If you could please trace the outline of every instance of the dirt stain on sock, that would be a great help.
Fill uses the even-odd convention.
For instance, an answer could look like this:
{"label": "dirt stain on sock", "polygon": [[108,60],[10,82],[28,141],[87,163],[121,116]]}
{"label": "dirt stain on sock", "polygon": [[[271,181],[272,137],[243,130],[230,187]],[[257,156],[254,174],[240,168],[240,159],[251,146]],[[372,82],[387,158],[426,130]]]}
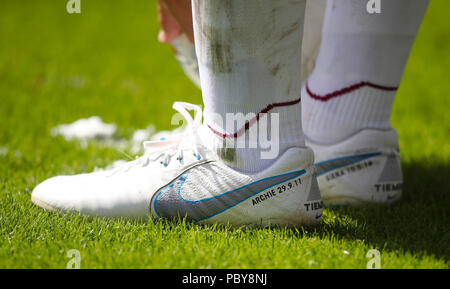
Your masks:
{"label": "dirt stain on sock", "polygon": [[225,12],[228,18],[232,16],[232,1],[214,0],[202,1],[198,0],[194,0],[195,17],[195,21],[199,31],[198,36],[199,48],[207,50],[205,55],[208,55],[213,74],[214,73],[228,73],[232,71],[233,59],[232,48],[231,50],[233,40],[232,33],[232,29],[228,28],[220,28],[212,26],[204,21],[205,15],[208,15],[208,18],[213,18],[215,14],[217,18]]}
{"label": "dirt stain on sock", "polygon": [[233,163],[235,160],[236,154],[236,150],[233,148],[228,148],[224,147],[226,148],[218,148],[216,152],[220,159],[224,161],[229,163]]}

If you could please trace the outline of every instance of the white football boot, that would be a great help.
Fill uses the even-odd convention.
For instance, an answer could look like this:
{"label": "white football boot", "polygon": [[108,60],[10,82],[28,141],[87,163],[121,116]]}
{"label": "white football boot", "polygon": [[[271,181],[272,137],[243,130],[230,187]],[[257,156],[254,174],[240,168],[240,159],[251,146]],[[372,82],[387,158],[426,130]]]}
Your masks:
{"label": "white football boot", "polygon": [[[312,150],[304,147],[294,147],[286,151],[268,168],[256,174],[244,174],[228,167],[211,151],[201,144],[201,129],[209,129],[201,124],[202,115],[201,108],[191,104],[176,102],[173,107],[186,118],[187,126],[183,133],[166,140],[145,142],[146,151],[143,156],[122,166],[112,170],[69,176],[59,176],[48,179],[34,189],[31,197],[34,204],[49,210],[74,211],[86,215],[112,217],[145,218],[152,217],[169,219],[183,217],[201,223],[219,223],[237,226],[246,225],[266,226],[272,224],[293,226],[310,225],[320,222],[322,214],[322,204],[316,178]],[[187,110],[195,110],[196,114],[194,120]]]}
{"label": "white football boot", "polygon": [[378,204],[395,202],[401,198],[403,181],[397,132],[393,129],[385,131],[379,130],[365,129],[343,141],[332,145],[321,145],[307,140],[307,146],[311,147],[315,153],[317,177],[322,198],[325,205],[330,206],[350,205],[357,206],[374,203]]}

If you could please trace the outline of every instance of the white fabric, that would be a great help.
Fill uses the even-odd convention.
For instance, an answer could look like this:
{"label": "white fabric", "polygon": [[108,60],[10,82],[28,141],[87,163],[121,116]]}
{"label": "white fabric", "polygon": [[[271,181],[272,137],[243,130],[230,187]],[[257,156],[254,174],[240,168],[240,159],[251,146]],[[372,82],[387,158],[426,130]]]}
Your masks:
{"label": "white fabric", "polygon": [[[414,40],[427,7],[428,0],[397,0],[381,1],[381,14],[369,14],[366,9],[367,1],[353,0],[328,0],[323,29],[322,43],[314,71],[307,81],[309,88],[318,95],[324,95],[347,88],[362,82],[367,82],[386,87],[398,87]],[[392,104],[396,91],[379,89],[363,85],[360,89],[326,101],[322,101],[311,98],[306,89],[302,89],[303,113],[303,128],[307,137],[318,142],[327,143],[333,143],[342,140],[364,128],[389,129]]]}
{"label": "white fabric", "polygon": [[[232,134],[240,128],[233,125],[225,126],[226,113],[237,114],[259,113],[272,104],[292,101],[300,98],[301,85],[300,81],[301,49],[304,15],[306,0],[284,1],[231,0],[227,1],[218,0],[204,1],[193,0],[193,12],[195,45],[199,66],[200,78],[205,108],[205,117],[206,123],[221,133]],[[279,153],[293,146],[301,146],[304,142],[301,128],[300,103],[294,105],[272,108],[269,113],[279,113]],[[262,147],[258,144],[257,148],[236,148],[233,160],[222,157],[231,167],[248,172],[256,172],[273,163],[274,159],[262,159],[261,154]],[[208,138],[216,140],[216,145],[209,145],[212,150],[218,149],[217,144],[222,144],[222,139],[211,131]],[[222,121],[217,121],[219,116]]]}
{"label": "white fabric", "polygon": [[304,84],[306,79],[312,72],[315,66],[315,63],[320,47],[322,35],[322,31],[323,23],[327,0],[307,0],[305,15],[305,24],[303,36],[302,47],[301,74],[302,85]]}

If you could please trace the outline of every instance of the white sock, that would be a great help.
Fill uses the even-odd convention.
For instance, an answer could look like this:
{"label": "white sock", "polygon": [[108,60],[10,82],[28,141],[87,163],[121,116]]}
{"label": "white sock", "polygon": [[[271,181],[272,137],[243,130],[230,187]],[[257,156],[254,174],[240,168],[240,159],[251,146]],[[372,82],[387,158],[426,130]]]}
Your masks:
{"label": "white sock", "polygon": [[367,1],[355,0],[328,0],[324,22],[322,42],[315,68],[302,91],[302,107],[303,127],[306,137],[316,142],[327,144],[339,142],[363,129],[389,129],[392,104],[404,70],[412,45],[428,4],[428,0],[395,0],[381,1],[381,14],[369,14],[366,9]]}
{"label": "white sock", "polygon": [[[192,0],[195,44],[199,66],[200,78],[204,104],[208,146],[215,151],[228,165],[241,171],[254,172],[264,169],[289,147],[304,146],[304,141],[301,126],[300,84],[301,44],[306,0],[287,1],[271,0],[226,0]],[[240,114],[248,117],[239,124],[228,117]],[[268,142],[262,142],[259,138],[265,139],[266,133]],[[258,113],[268,113],[268,117],[264,117]],[[255,130],[260,131],[257,138]],[[223,149],[224,141],[228,146]]]}

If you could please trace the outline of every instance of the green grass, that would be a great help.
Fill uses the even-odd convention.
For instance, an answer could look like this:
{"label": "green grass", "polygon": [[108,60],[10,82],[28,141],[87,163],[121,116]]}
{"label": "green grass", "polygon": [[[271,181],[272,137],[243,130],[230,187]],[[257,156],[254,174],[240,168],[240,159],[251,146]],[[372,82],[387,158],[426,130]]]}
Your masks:
{"label": "green grass", "polygon": [[173,57],[170,48],[156,42],[158,28],[154,1],[116,1],[82,0],[82,15],[70,15],[65,12],[66,1],[16,1],[11,0],[0,3],[0,268],[65,268],[68,261],[66,254],[71,248],[81,251],[81,268],[366,268],[368,249],[378,249],[381,253],[381,268],[448,268],[450,252],[450,191],[449,176],[450,148],[448,143],[450,134],[449,94],[450,40],[450,22],[446,20],[450,5],[448,0],[433,0],[412,52],[395,104],[392,123],[399,130],[405,179],[403,200],[392,207],[371,207],[363,209],[325,210],[323,226],[307,229],[254,229],[246,230],[156,221],[143,222],[94,218],[48,213],[32,205],[29,195],[36,184],[53,175],[86,172],[124,157],[119,151],[91,143],[85,150],[76,143],[50,138],[50,129],[55,125],[94,115],[100,115],[104,121],[118,123],[121,136],[130,137],[131,131],[154,123],[158,129],[170,129],[171,103],[177,99],[201,104],[201,93],[185,77]]}

